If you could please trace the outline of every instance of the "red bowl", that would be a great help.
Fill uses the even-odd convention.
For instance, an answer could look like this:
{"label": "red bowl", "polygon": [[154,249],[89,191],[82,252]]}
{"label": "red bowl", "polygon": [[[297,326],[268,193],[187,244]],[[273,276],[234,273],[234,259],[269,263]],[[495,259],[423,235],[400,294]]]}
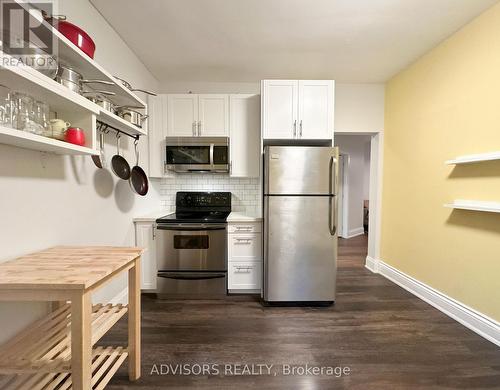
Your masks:
{"label": "red bowl", "polygon": [[65,139],[67,142],[81,146],[85,146],[85,135],[84,131],[80,128],[76,127],[70,127],[66,130],[65,135]]}
{"label": "red bowl", "polygon": [[69,22],[62,20],[58,20],[55,24],[58,31],[59,31],[75,45],[91,58],[93,59],[96,47],[94,42],[88,34],[83,30],[77,26]]}

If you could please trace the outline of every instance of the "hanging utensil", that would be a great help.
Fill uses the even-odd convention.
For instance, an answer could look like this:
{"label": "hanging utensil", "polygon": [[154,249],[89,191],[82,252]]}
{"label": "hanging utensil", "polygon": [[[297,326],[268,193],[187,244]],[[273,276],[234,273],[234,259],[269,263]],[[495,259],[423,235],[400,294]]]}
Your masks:
{"label": "hanging utensil", "polygon": [[130,83],[120,77],[114,76],[115,78],[116,79],[120,81],[123,86],[131,91],[137,91],[145,93],[153,96],[157,96],[157,94],[153,92],[149,91],[143,89],[133,88]]}
{"label": "hanging utensil", "polygon": [[129,180],[131,173],[130,166],[124,157],[120,155],[119,143],[120,139],[120,135],[117,133],[116,137],[117,139],[117,154],[113,156],[111,161],[112,165],[112,169],[116,176],[117,176],[121,179],[125,180]]}
{"label": "hanging utensil", "polygon": [[143,169],[139,165],[139,159],[138,142],[137,138],[134,143],[136,158],[136,165],[132,168],[129,182],[131,187],[133,191],[139,195],[144,196],[147,194],[149,186],[148,183],[148,179],[146,174]]}
{"label": "hanging utensil", "polygon": [[105,168],[106,164],[104,150],[104,133],[101,129],[100,131],[99,140],[99,147],[100,145],[99,151],[99,155],[92,155],[92,159],[95,165],[100,169]]}

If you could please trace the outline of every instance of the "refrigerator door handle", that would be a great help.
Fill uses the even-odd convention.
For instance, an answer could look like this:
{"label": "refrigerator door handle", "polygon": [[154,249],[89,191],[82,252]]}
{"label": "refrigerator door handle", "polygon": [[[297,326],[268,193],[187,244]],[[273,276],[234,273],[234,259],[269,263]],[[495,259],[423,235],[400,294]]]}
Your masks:
{"label": "refrigerator door handle", "polygon": [[329,226],[328,226],[331,236],[334,236],[336,233],[336,227],[335,218],[336,220],[334,201],[334,197],[330,195],[329,200],[329,215],[328,222]]}
{"label": "refrigerator door handle", "polygon": [[334,156],[332,156],[330,157],[329,168],[329,179],[330,195],[336,195],[336,186],[333,167],[334,167],[335,160]]}

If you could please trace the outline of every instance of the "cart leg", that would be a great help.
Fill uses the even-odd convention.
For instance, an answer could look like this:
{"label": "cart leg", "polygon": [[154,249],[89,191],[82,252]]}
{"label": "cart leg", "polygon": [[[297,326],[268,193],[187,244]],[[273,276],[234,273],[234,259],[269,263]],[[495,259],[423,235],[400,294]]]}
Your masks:
{"label": "cart leg", "polygon": [[140,257],[135,260],[135,265],[129,271],[128,300],[128,338],[129,380],[136,380],[140,378],[141,374],[141,322],[140,279]]}
{"label": "cart leg", "polygon": [[91,389],[91,361],[92,357],[91,334],[91,314],[92,310],[91,301],[91,293],[77,293],[72,297],[71,304],[71,364],[72,386],[72,390],[87,390]]}

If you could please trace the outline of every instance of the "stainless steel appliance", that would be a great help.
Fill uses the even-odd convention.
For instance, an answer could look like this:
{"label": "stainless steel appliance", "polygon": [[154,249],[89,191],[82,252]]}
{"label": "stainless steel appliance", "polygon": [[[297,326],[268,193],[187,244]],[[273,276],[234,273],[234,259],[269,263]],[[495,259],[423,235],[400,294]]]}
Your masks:
{"label": "stainless steel appliance", "polygon": [[157,293],[160,297],[173,298],[195,298],[204,299],[225,296],[227,291],[227,243],[226,220],[231,210],[231,192],[177,192],[176,197],[176,212],[156,220],[157,224],[157,262],[158,268]]}
{"label": "stainless steel appliance", "polygon": [[264,281],[263,300],[269,303],[299,302],[331,304],[335,301],[337,258],[337,203],[338,149],[329,147],[266,146],[264,152]]}
{"label": "stainless steel appliance", "polygon": [[166,165],[168,170],[179,172],[205,172],[222,173],[229,172],[229,137],[166,137]]}

